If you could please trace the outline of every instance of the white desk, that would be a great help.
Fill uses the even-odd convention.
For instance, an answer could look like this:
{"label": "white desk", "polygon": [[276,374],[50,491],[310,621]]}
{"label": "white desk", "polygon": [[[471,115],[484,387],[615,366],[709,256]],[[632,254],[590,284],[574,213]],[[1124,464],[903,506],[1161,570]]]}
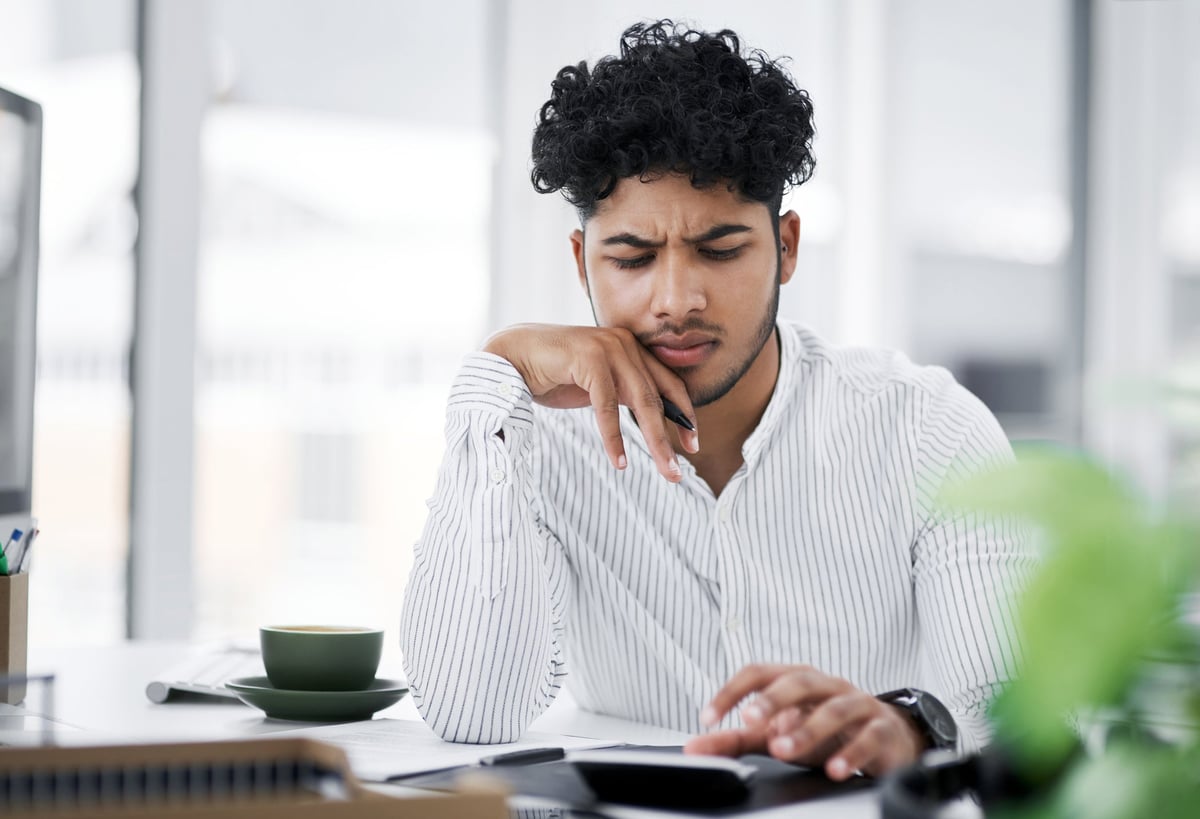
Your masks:
{"label": "white desk", "polygon": [[[199,740],[229,739],[296,729],[301,723],[265,719],[259,711],[237,703],[175,703],[155,705],[144,694],[145,683],[186,655],[189,647],[180,643],[131,642],[114,646],[41,651],[31,647],[29,673],[54,673],[54,718],[63,724],[59,734],[108,742]],[[583,711],[562,696],[531,728],[535,730],[645,744],[682,744],[687,735]],[[875,794],[867,792],[844,797],[754,813],[753,817],[828,817],[832,819],[856,819],[879,816]],[[419,719],[410,697],[377,715],[395,719]],[[33,685],[24,708],[42,714],[41,692]],[[12,709],[0,705],[0,715]],[[395,670],[384,667],[382,675]]]}

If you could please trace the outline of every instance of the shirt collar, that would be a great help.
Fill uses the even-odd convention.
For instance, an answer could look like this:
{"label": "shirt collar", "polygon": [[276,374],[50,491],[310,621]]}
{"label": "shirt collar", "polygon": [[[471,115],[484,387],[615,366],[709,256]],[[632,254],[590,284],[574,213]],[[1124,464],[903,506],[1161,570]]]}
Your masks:
{"label": "shirt collar", "polygon": [[786,419],[799,376],[804,350],[796,326],[786,322],[776,322],[776,330],[780,343],[779,371],[775,385],[765,411],[758,425],[744,443],[742,449],[743,458],[748,468],[752,468]]}

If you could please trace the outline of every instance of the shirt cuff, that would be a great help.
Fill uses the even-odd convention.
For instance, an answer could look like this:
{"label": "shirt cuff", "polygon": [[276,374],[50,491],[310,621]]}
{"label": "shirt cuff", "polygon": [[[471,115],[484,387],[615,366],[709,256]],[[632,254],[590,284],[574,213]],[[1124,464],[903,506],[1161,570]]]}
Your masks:
{"label": "shirt cuff", "polygon": [[522,377],[509,361],[497,355],[478,351],[466,356],[452,385],[447,407],[449,413],[464,412],[481,414],[492,423],[494,433],[504,428],[527,430],[533,427],[532,396]]}

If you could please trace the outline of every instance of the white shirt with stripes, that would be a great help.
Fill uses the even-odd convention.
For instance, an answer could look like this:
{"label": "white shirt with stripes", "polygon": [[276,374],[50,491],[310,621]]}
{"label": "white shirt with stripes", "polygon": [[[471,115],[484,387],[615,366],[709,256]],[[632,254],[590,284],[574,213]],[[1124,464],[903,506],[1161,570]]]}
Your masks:
{"label": "white shirt with stripes", "polygon": [[504,359],[484,352],[468,355],[450,393],[446,426],[446,451],[404,599],[400,641],[415,702],[427,723],[446,740],[479,743],[512,741],[552,702],[564,680],[585,709],[689,732],[699,731],[699,711],[731,675],[750,662],[807,664],[874,694],[910,685],[928,690],[954,711],[964,751],[988,740],[985,706],[1010,676],[1016,653],[1011,602],[1036,561],[1029,540],[1013,523],[937,512],[936,497],[944,483],[1013,458],[1010,446],[992,414],[942,368],[916,366],[898,353],[834,347],[799,325],[780,322],[781,372],[761,422],[742,447],[744,463],[717,497],[682,457],[683,482],[674,486],[659,475],[637,425],[621,414],[629,468],[618,472],[603,452],[592,409],[553,410],[534,405],[520,374]]}

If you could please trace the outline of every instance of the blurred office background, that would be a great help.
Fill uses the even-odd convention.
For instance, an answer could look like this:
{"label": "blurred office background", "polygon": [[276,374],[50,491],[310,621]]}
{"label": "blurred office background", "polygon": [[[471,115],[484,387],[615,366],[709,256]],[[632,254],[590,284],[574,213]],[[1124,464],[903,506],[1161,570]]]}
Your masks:
{"label": "blurred office background", "polygon": [[445,393],[462,355],[494,329],[517,320],[589,320],[565,240],[575,216],[559,198],[535,195],[528,184],[528,141],[535,115],[559,66],[611,52],[628,22],[662,15],[737,30],[748,44],[791,58],[792,72],[816,102],[818,173],[790,199],[804,221],[800,271],[784,291],[781,311],[842,343],[897,346],[919,362],[945,365],[994,409],[1012,438],[1082,443],[1127,470],[1158,498],[1197,489],[1196,425],[1178,424],[1158,382],[1200,385],[1200,50],[1200,3],[1177,0],[1008,0],[822,0],[565,3],[542,0],[449,0],[434,4],[380,0],[0,0],[0,84],[42,102],[46,115],[34,505],[43,527],[32,594],[32,641],[105,642],[128,636],[248,639],[262,622],[331,621],[393,625],[440,456]]}

